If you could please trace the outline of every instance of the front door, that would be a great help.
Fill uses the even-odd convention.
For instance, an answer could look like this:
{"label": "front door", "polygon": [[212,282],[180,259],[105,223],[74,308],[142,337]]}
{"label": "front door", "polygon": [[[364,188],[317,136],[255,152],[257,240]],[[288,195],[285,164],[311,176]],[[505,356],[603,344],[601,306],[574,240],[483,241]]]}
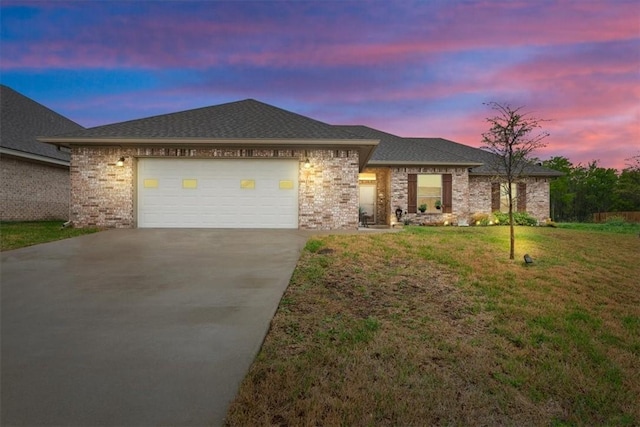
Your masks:
{"label": "front door", "polygon": [[372,218],[371,222],[375,223],[376,220],[375,215],[376,186],[375,184],[361,184],[360,187],[359,202],[359,206],[363,209],[365,213],[368,217]]}

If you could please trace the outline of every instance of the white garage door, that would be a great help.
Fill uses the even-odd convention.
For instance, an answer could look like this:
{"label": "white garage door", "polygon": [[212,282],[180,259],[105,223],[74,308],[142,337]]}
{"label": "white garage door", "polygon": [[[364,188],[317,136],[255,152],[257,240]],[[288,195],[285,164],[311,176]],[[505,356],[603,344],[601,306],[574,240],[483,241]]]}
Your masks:
{"label": "white garage door", "polygon": [[298,228],[298,162],[294,160],[222,160],[141,158],[138,162],[138,227],[224,228]]}

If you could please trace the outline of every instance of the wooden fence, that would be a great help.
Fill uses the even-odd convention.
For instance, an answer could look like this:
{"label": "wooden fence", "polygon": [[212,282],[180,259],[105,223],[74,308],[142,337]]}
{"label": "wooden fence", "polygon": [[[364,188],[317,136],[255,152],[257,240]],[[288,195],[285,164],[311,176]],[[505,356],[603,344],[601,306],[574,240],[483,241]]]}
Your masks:
{"label": "wooden fence", "polygon": [[609,218],[616,217],[623,217],[626,221],[631,222],[636,222],[640,223],[640,211],[633,212],[615,212],[593,213],[593,221],[597,223],[606,222]]}

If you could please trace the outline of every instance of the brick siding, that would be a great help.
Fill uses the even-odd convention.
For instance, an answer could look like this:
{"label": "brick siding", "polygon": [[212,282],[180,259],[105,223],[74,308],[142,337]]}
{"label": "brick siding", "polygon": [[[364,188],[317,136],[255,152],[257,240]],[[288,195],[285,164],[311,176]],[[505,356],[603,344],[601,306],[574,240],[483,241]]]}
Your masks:
{"label": "brick siding", "polygon": [[[401,168],[395,167],[391,169],[391,203],[390,207],[392,212],[391,223],[395,222],[395,210],[399,207],[404,211],[403,220],[407,220],[414,223],[425,224],[441,224],[447,221],[452,224],[457,223],[459,218],[466,218],[469,214],[469,200],[470,196],[468,168],[440,167],[406,167]],[[406,213],[408,208],[408,175],[413,173],[418,174],[452,174],[452,213]]]}
{"label": "brick siding", "polygon": [[358,152],[341,150],[335,151],[323,150],[309,151],[311,168],[307,169],[301,168],[300,175],[299,212],[299,228],[304,229],[357,229],[358,225],[358,158]]}
{"label": "brick siding", "polygon": [[67,167],[27,161],[3,155],[0,161],[0,219],[4,221],[59,220],[67,220],[69,216],[70,184],[69,171]]}
{"label": "brick siding", "polygon": [[[529,214],[540,221],[544,221],[548,219],[550,214],[550,179],[545,177],[528,177],[522,182],[526,183],[526,209]],[[491,182],[497,182],[494,177],[482,176],[471,176],[469,183],[470,193],[472,196],[469,203],[470,213],[491,213]]]}
{"label": "brick siding", "polygon": [[[97,226],[112,228],[131,228],[136,226],[135,206],[137,157],[218,158],[268,158],[273,157],[297,159],[300,163],[299,188],[299,229],[356,229],[358,225],[358,191],[357,187],[358,161],[358,151],[334,150],[211,149],[187,149],[134,147],[125,148],[76,147],[72,150],[71,165],[71,218],[77,227]],[[116,167],[115,163],[121,157],[125,157],[124,167]],[[309,169],[303,168],[303,162],[308,158],[311,164]]]}

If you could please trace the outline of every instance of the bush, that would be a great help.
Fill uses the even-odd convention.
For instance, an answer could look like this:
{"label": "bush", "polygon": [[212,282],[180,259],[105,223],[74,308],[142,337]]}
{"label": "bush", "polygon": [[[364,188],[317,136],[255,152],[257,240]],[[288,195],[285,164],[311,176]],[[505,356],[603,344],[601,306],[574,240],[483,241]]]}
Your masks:
{"label": "bush", "polygon": [[[538,224],[537,220],[526,212],[513,212],[513,219],[515,225],[529,226],[534,226]],[[501,225],[510,225],[508,213],[498,212],[494,212],[495,222]]]}
{"label": "bush", "polygon": [[493,213],[495,219],[495,223],[501,225],[507,225],[509,224],[509,220],[508,213],[505,213],[497,211]]}
{"label": "bush", "polygon": [[490,218],[488,214],[484,213],[474,213],[471,218],[471,225],[480,225],[484,226],[489,225],[490,221]]}

